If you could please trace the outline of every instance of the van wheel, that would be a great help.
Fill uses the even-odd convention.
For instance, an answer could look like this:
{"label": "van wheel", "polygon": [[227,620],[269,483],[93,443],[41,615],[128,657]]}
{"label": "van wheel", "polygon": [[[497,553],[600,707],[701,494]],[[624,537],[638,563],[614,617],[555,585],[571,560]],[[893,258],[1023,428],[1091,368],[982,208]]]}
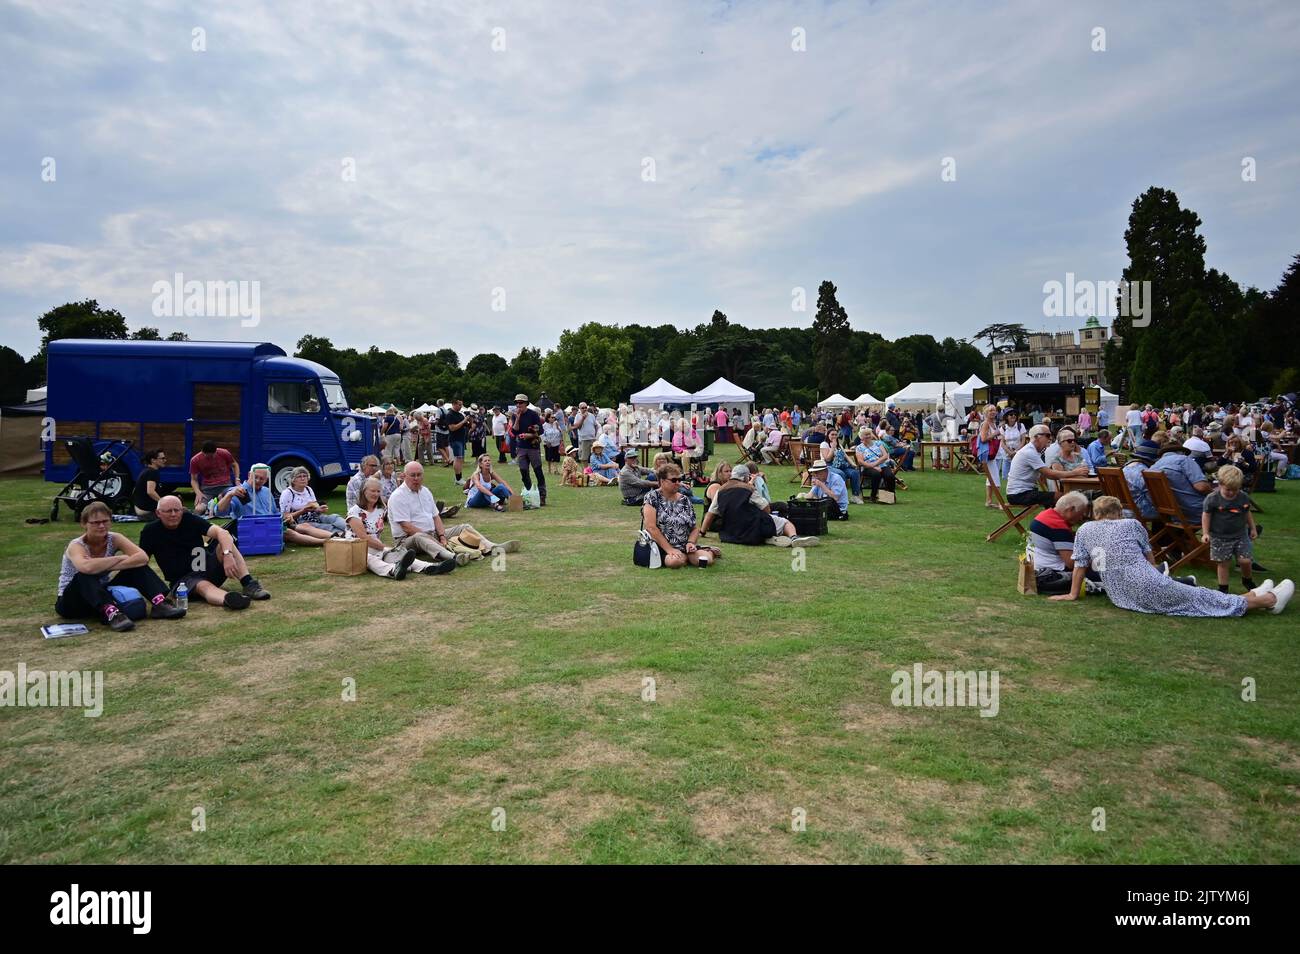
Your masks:
{"label": "van wheel", "polygon": [[[271,484],[277,499],[285,490],[290,488],[292,472],[298,467],[307,466],[304,461],[294,458],[286,458],[276,464],[273,472]],[[312,471],[311,481],[314,485],[318,478]]]}

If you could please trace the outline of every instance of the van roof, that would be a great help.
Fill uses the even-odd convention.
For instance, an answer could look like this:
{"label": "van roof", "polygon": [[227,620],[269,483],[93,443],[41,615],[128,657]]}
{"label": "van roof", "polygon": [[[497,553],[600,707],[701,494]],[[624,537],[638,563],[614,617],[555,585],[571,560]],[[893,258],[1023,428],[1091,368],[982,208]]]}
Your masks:
{"label": "van roof", "polygon": [[84,339],[60,339],[49,343],[48,352],[69,355],[102,355],[111,354],[120,356],[143,357],[179,356],[189,359],[222,358],[287,357],[286,352],[277,345],[267,342],[191,341],[151,341]]}

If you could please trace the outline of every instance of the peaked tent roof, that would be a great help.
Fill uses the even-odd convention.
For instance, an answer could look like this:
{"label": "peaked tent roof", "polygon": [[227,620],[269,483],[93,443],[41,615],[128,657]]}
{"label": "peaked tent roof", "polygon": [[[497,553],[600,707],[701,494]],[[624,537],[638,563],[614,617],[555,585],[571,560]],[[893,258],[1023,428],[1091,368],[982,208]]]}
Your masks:
{"label": "peaked tent roof", "polygon": [[853,405],[853,402],[848,399],[841,394],[837,393],[818,403],[817,407],[833,408],[838,407],[848,407]]}
{"label": "peaked tent roof", "polygon": [[882,405],[884,402],[871,396],[868,392],[864,392],[853,401],[854,405]]}
{"label": "peaked tent roof", "polygon": [[936,408],[943,402],[943,394],[947,393],[950,405],[952,395],[958,388],[958,384],[954,382],[914,382],[885,399],[887,403],[918,405]]}
{"label": "peaked tent roof", "polygon": [[668,382],[661,377],[644,389],[631,395],[630,403],[638,404],[692,403],[693,396]]}
{"label": "peaked tent roof", "polygon": [[724,377],[720,377],[692,397],[696,403],[753,403],[755,399],[755,394],[732,383]]}
{"label": "peaked tent roof", "polygon": [[976,375],[972,374],[965,382],[958,386],[957,390],[965,392],[973,391],[974,389],[989,386]]}

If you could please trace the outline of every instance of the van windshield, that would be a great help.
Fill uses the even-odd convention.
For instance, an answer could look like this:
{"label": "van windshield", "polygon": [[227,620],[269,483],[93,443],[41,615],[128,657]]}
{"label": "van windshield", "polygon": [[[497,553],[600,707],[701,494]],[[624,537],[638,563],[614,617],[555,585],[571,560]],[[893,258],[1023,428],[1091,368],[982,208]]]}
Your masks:
{"label": "van windshield", "polygon": [[348,404],[341,384],[336,381],[323,380],[322,383],[328,405],[331,410],[344,411],[348,410]]}

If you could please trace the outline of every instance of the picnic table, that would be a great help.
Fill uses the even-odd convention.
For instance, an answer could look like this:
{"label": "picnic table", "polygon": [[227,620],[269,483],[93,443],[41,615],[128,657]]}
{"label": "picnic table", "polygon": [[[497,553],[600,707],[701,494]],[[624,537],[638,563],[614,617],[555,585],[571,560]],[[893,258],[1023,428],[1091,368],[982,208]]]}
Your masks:
{"label": "picnic table", "polygon": [[[951,471],[968,470],[974,473],[980,473],[980,466],[971,453],[969,441],[938,441],[926,440],[921,442],[921,451],[922,469],[927,445],[935,451],[932,463],[935,470],[947,470]],[[949,452],[945,456],[944,451]]]}
{"label": "picnic table", "polygon": [[1101,481],[1098,476],[1084,476],[1067,477],[1057,481],[1063,493],[1073,491],[1089,492],[1101,489]]}

